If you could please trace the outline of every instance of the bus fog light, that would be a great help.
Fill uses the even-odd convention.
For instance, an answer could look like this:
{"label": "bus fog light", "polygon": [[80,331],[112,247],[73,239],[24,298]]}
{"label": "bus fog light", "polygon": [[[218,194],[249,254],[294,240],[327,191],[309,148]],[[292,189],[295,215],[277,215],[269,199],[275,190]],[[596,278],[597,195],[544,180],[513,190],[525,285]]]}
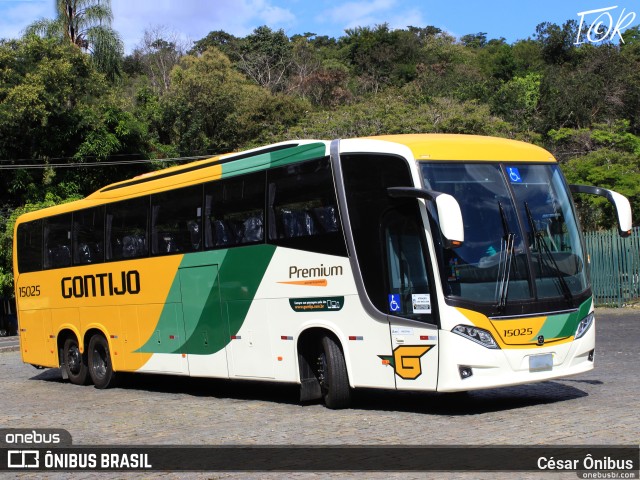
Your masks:
{"label": "bus fog light", "polygon": [[496,349],[500,348],[489,331],[475,327],[466,325],[459,325],[454,327],[452,331],[457,334],[469,339],[486,347],[487,348]]}
{"label": "bus fog light", "polygon": [[588,356],[588,360],[592,362],[594,361],[594,356],[595,350],[593,349],[589,352]]}
{"label": "bus fog light", "polygon": [[459,366],[459,373],[462,380],[463,380],[472,376],[473,374],[472,368],[467,366]]}
{"label": "bus fog light", "polygon": [[574,336],[576,340],[582,337],[588,330],[592,324],[594,319],[594,313],[592,312],[583,319],[579,323]]}

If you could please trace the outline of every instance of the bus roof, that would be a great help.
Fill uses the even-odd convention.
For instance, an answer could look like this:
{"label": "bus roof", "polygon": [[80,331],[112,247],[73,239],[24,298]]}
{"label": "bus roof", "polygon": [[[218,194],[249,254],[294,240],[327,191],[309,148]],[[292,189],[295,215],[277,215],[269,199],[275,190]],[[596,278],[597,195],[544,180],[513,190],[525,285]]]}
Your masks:
{"label": "bus roof", "polygon": [[532,162],[556,162],[551,153],[540,147],[525,142],[502,138],[473,135],[451,134],[399,134],[370,137],[369,138],[382,140],[401,144],[407,146],[412,152],[416,161],[453,160],[482,161],[501,161],[516,162],[521,161]]}

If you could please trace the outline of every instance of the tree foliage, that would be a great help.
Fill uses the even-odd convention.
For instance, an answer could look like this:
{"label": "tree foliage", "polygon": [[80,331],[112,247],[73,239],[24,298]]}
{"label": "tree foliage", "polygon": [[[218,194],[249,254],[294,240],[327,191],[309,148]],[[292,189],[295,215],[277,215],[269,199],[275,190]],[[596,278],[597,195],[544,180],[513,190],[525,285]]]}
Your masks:
{"label": "tree foliage", "polygon": [[55,19],[41,19],[28,26],[26,31],[28,35],[35,34],[58,39],[76,46],[84,51],[89,51],[99,70],[112,78],[120,75],[120,66],[123,53],[123,44],[117,32],[110,27],[113,17],[110,0],[55,0],[57,14]]}

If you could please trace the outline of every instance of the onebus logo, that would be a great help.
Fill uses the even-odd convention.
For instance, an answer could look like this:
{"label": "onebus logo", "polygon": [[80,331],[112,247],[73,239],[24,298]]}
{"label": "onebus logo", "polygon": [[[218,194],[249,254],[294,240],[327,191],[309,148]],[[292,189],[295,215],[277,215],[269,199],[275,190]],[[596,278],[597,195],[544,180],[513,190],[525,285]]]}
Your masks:
{"label": "onebus logo", "polygon": [[102,273],[94,275],[87,275],[61,278],[61,289],[62,297],[66,299],[74,297],[75,298],[122,295],[129,294],[134,295],[139,293],[141,289],[139,272],[135,270],[127,271],[123,271],[119,274],[106,273]]}

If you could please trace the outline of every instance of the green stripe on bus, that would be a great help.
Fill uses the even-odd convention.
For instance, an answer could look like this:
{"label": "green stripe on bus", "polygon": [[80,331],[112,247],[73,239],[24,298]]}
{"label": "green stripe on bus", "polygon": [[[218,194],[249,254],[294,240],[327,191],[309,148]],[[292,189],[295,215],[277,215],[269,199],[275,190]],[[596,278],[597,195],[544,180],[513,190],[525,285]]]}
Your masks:
{"label": "green stripe on bus", "polygon": [[560,338],[566,338],[575,334],[578,324],[588,313],[590,309],[592,301],[592,298],[590,298],[581,304],[577,311],[567,314],[548,315],[549,316],[536,336],[541,335],[545,337],[545,339]]}
{"label": "green stripe on bus", "polygon": [[154,332],[138,352],[157,353],[167,353],[212,354],[221,350],[229,343],[231,336],[237,334],[245,320],[248,311],[275,251],[276,246],[266,245],[253,246],[199,253],[185,256],[174,279],[168,298]]}
{"label": "green stripe on bus", "polygon": [[321,158],[326,156],[326,147],[324,143],[312,143],[288,149],[285,149],[251,157],[228,163],[222,165],[222,178],[241,174],[251,173],[257,171],[261,171],[270,168],[288,164],[312,159]]}

